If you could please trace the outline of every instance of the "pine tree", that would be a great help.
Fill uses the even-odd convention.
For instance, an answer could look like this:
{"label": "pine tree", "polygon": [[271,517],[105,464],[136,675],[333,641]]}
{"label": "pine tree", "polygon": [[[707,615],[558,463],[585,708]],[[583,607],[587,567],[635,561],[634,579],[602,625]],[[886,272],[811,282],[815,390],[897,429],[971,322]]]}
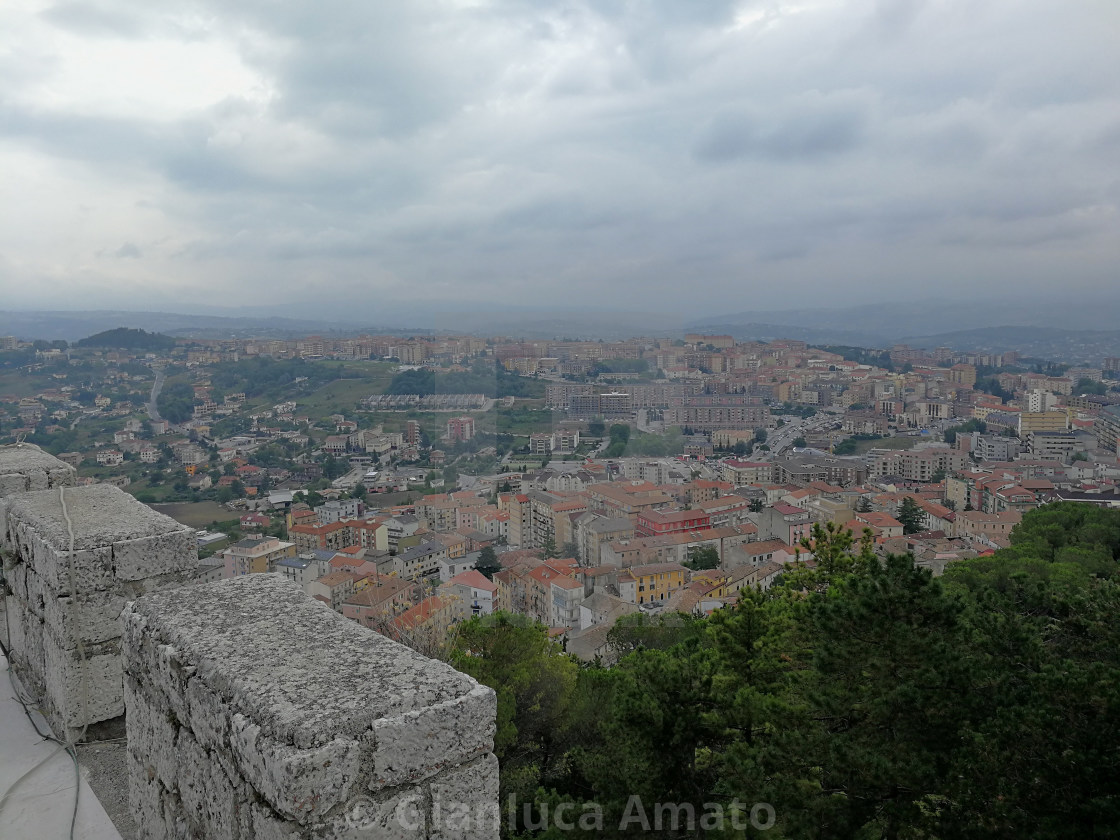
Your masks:
{"label": "pine tree", "polygon": [[490,546],[485,546],[480,552],[479,562],[476,565],[476,570],[483,574],[487,578],[492,580],[495,573],[501,571],[502,567],[497,557],[495,550]]}
{"label": "pine tree", "polygon": [[898,521],[903,525],[905,535],[920,532],[923,528],[924,513],[912,496],[906,496],[900,505],[897,517]]}

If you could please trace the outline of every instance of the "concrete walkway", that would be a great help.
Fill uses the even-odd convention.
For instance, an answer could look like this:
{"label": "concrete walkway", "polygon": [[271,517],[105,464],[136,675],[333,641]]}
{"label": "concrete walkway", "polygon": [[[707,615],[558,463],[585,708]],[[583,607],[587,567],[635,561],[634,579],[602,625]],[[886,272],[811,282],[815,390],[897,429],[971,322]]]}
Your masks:
{"label": "concrete walkway", "polygon": [[[22,781],[0,811],[0,836],[6,840],[66,840],[69,836],[75,793],[75,772],[73,760],[52,741],[44,741],[35,731],[15,696],[7,659],[0,652],[0,797],[4,796],[23,774],[46,756],[53,755]],[[77,816],[73,837],[77,840],[121,840],[121,836],[87,782],[84,768],[80,785]],[[40,731],[50,732],[46,721],[33,710]]]}

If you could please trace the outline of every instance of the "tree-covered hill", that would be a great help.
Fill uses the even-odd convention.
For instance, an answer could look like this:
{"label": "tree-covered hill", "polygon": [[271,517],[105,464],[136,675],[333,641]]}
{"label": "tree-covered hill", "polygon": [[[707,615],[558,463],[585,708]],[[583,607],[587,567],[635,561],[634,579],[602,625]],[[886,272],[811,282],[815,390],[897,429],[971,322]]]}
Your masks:
{"label": "tree-covered hill", "polygon": [[168,349],[175,346],[175,339],[163,334],[137,329],[122,327],[108,330],[83,338],[75,344],[79,347],[93,347],[156,350]]}

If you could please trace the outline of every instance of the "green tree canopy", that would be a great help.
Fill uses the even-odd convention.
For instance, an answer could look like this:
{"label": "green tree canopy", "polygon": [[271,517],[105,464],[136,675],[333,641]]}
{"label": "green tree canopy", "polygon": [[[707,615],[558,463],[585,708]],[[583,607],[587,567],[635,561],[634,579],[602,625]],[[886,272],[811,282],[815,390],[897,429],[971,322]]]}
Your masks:
{"label": "green tree canopy", "polygon": [[923,531],[924,513],[912,496],[906,496],[902,501],[899,506],[897,517],[898,521],[902,524],[905,534],[911,534]]}

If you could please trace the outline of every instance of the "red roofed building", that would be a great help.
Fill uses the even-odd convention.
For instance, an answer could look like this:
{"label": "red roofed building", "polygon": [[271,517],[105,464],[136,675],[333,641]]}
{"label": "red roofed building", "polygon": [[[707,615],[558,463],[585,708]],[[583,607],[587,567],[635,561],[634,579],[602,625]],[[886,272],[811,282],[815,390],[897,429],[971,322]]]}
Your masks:
{"label": "red roofed building", "polygon": [[439,595],[451,603],[456,621],[472,617],[492,614],[494,610],[498,586],[476,570],[469,570],[453,577],[439,586]]}
{"label": "red roofed building", "polygon": [[380,577],[375,585],[372,584],[350,596],[342,603],[342,615],[373,630],[382,631],[389,622],[409,609],[419,600],[419,586],[413,582],[394,577]]}
{"label": "red roofed building", "polygon": [[[240,526],[243,530],[250,529],[261,529],[269,527],[271,521],[269,516],[256,512],[248,513],[240,517]],[[227,478],[236,479],[229,476],[223,476],[223,480]]]}
{"label": "red roofed building", "polygon": [[452,604],[448,601],[437,596],[431,596],[423,600],[389,622],[384,634],[426,655],[432,656],[442,653],[446,646],[453,615]]}
{"label": "red roofed building", "polygon": [[711,516],[703,510],[677,510],[673,511],[655,510],[646,510],[638,513],[636,517],[635,530],[639,536],[661,536],[667,534],[707,529],[711,523]]}

